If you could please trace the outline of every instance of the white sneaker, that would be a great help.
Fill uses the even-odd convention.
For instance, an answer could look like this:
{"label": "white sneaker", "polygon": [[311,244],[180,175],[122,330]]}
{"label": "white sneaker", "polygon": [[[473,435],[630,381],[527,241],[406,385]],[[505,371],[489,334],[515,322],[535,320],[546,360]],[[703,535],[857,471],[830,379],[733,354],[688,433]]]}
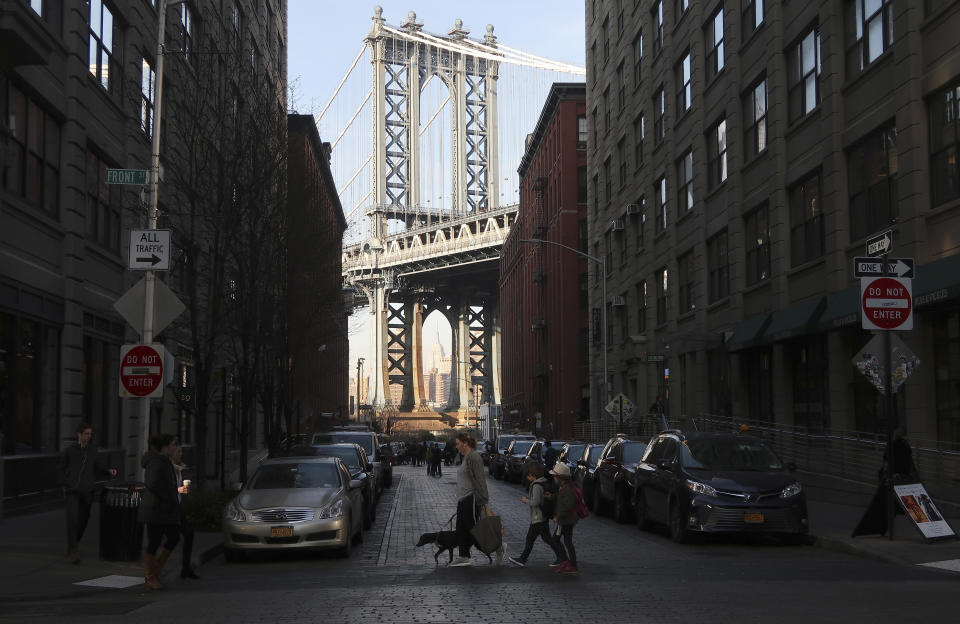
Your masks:
{"label": "white sneaker", "polygon": [[461,567],[472,566],[472,560],[468,557],[463,557],[457,556],[447,567]]}
{"label": "white sneaker", "polygon": [[503,560],[506,555],[507,544],[504,542],[502,542],[500,547],[496,550],[496,564],[498,565],[502,564]]}

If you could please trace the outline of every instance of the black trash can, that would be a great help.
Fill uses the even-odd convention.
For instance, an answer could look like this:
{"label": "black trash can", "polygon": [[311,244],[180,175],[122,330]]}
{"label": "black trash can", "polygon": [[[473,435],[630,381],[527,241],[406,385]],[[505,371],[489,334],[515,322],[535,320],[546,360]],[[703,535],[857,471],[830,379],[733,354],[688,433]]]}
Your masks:
{"label": "black trash can", "polygon": [[135,483],[125,484],[121,483],[104,486],[101,500],[99,554],[101,559],[109,561],[136,561],[142,557],[143,525],[136,520],[144,488],[143,484]]}

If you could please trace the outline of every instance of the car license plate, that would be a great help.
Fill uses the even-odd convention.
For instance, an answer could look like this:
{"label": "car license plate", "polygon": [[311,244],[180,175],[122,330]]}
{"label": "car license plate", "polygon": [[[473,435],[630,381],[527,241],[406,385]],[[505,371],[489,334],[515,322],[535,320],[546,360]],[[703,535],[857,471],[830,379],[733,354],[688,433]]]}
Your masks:
{"label": "car license plate", "polygon": [[271,537],[293,537],[294,533],[292,526],[278,526],[274,527],[271,527]]}
{"label": "car license plate", "polygon": [[750,523],[757,524],[762,523],[765,521],[763,513],[759,512],[745,512],[743,516],[743,521],[746,523]]}

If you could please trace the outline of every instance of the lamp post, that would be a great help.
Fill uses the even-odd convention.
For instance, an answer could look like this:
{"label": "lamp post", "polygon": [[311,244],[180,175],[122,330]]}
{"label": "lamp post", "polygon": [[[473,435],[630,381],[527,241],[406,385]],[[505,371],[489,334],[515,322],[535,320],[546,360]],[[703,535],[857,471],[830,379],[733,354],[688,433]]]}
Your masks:
{"label": "lamp post", "polygon": [[360,420],[360,402],[361,384],[363,364],[366,358],[360,357],[357,362],[357,385],[356,408],[356,419],[358,423]]}
{"label": "lamp post", "polygon": [[598,258],[590,255],[577,249],[558,242],[544,239],[532,238],[534,239],[518,239],[522,243],[532,243],[553,245],[565,249],[585,258],[600,265],[601,275],[602,298],[601,315],[601,328],[603,356],[603,368],[604,402],[602,407],[608,404],[610,400],[608,379],[607,344],[606,309],[607,304],[606,281],[605,258]]}

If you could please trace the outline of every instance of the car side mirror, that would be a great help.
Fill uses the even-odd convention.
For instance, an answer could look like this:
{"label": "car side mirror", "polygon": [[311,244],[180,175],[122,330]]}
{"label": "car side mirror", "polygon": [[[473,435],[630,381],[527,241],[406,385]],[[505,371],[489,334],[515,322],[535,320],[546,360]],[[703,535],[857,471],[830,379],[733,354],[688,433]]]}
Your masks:
{"label": "car side mirror", "polygon": [[242,490],[243,486],[243,482],[235,482],[231,484],[231,489],[238,492]]}

